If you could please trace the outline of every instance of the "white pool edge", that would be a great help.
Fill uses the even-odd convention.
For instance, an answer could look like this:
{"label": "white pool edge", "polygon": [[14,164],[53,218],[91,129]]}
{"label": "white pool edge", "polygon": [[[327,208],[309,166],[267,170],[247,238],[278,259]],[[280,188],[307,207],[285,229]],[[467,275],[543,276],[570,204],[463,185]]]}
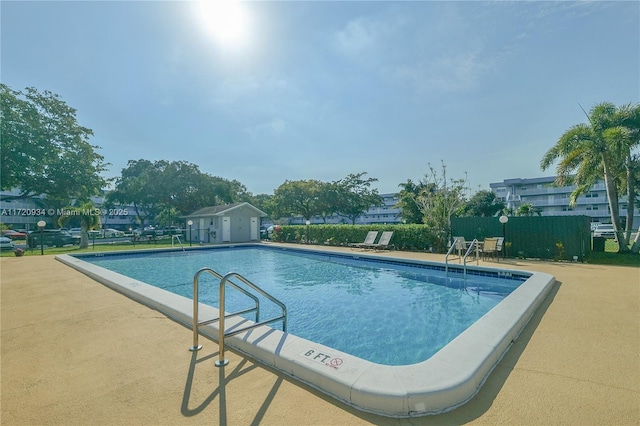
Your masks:
{"label": "white pool edge", "polygon": [[[497,364],[526,325],[555,283],[555,277],[544,273],[523,271],[511,271],[531,276],[512,293],[475,323],[428,360],[408,366],[391,366],[376,364],[276,329],[264,326],[225,339],[226,345],[315,388],[357,409],[390,417],[413,417],[449,411],[469,401],[479,390]],[[187,327],[192,328],[193,304],[192,300],[111,271],[69,255],[57,255],[56,259],[136,301],[157,310]],[[218,317],[218,309],[200,304],[200,321]],[[218,332],[217,323],[200,327],[200,334],[217,341]],[[424,264],[435,264],[406,259],[376,257],[376,259]],[[241,322],[251,323],[241,318],[231,318],[226,321],[226,330]],[[505,271],[501,269],[474,267],[473,270]]]}

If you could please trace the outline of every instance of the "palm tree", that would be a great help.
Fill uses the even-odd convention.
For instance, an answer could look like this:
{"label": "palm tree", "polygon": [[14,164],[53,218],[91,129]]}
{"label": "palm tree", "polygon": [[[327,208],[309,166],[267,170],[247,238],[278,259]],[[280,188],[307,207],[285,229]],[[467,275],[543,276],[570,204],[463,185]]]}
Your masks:
{"label": "palm tree", "polygon": [[80,206],[72,206],[64,208],[65,214],[61,215],[58,221],[61,227],[62,226],[66,225],[70,219],[76,217],[80,219],[81,229],[81,233],[80,248],[87,248],[89,243],[88,238],[88,229],[100,226],[100,218],[99,211],[95,209],[91,202],[88,202]]}
{"label": "palm tree", "polygon": [[[629,205],[632,220],[627,222],[627,230],[632,226],[636,181],[633,177],[627,178],[627,169],[633,169],[633,149],[638,146],[637,132],[638,128],[637,118],[638,106],[629,104],[618,108],[611,103],[605,102],[596,105],[587,113],[588,123],[575,125],[565,132],[558,141],[543,157],[541,164],[542,170],[546,170],[555,160],[560,160],[556,170],[556,182],[560,185],[565,185],[572,175],[576,188],[571,195],[570,201],[573,206],[578,196],[586,192],[600,179],[604,179],[612,222],[619,242],[619,252],[628,251],[628,234],[622,232],[619,208],[620,193],[626,193],[630,196]],[[625,183],[631,185],[625,189]]]}
{"label": "palm tree", "polygon": [[[624,175],[621,179],[624,183],[628,200],[626,223],[626,238],[630,238],[630,234],[633,228],[635,205],[639,204],[637,199],[638,187],[640,184],[640,153],[637,152],[637,148],[640,147],[640,104],[628,104],[623,106],[619,109],[618,118],[622,126],[614,128],[609,130],[609,136],[616,144],[620,149],[622,154],[620,160],[624,165]],[[640,226],[631,251],[637,254],[640,249]]]}
{"label": "palm tree", "polygon": [[532,216],[536,215],[541,216],[541,211],[534,206],[533,204],[529,203],[524,203],[517,208],[515,214],[517,216]]}

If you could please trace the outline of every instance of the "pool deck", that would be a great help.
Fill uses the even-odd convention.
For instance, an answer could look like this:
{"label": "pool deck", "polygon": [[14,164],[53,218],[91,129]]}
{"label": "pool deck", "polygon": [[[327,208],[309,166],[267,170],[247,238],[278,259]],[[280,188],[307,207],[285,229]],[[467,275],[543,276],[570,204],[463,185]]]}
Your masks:
{"label": "pool deck", "polygon": [[[228,350],[229,365],[222,370],[214,366],[218,344],[201,337],[204,348],[198,352],[189,352],[193,332],[154,310],[133,301],[48,256],[0,258],[1,362],[1,425],[179,425],[220,424],[243,425],[362,425],[366,424],[413,425],[451,424],[584,425],[640,425],[640,268],[515,260],[479,262],[483,265],[544,272],[556,276],[557,284],[475,397],[465,405],[442,415],[408,419],[390,419],[356,411],[301,383]],[[427,260],[442,261],[445,256],[421,253],[385,252],[379,255]]]}

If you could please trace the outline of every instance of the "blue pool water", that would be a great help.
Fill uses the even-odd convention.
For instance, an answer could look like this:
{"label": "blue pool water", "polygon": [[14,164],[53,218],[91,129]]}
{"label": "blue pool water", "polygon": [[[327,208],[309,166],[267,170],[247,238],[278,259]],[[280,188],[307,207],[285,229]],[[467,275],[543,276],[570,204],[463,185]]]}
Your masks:
{"label": "blue pool water", "polygon": [[[193,297],[193,275],[202,267],[209,267],[222,274],[233,271],[241,274],[284,303],[288,310],[287,331],[301,337],[377,363],[389,365],[408,365],[426,360],[490,310],[524,281],[527,276],[467,275],[466,280],[463,275],[403,262],[372,260],[351,256],[262,247],[236,247],[182,252],[148,253],[91,257],[82,256],[83,260],[186,297]],[[218,281],[207,273],[200,276],[200,301],[218,308]],[[252,302],[233,288],[227,288],[226,311],[231,312],[252,306]],[[262,304],[261,320],[280,315],[278,308],[265,300]],[[254,320],[253,314],[247,314],[248,319]],[[279,328],[281,324],[273,323],[272,327]]]}

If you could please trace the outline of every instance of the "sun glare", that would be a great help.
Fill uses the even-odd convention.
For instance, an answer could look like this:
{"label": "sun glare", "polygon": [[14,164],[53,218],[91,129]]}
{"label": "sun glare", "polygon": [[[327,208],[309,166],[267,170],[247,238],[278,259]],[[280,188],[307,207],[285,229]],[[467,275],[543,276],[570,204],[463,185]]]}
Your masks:
{"label": "sun glare", "polygon": [[206,31],[218,42],[225,46],[236,46],[244,44],[247,40],[249,29],[249,17],[245,5],[241,2],[237,0],[206,0],[198,2],[197,12],[202,23]]}

